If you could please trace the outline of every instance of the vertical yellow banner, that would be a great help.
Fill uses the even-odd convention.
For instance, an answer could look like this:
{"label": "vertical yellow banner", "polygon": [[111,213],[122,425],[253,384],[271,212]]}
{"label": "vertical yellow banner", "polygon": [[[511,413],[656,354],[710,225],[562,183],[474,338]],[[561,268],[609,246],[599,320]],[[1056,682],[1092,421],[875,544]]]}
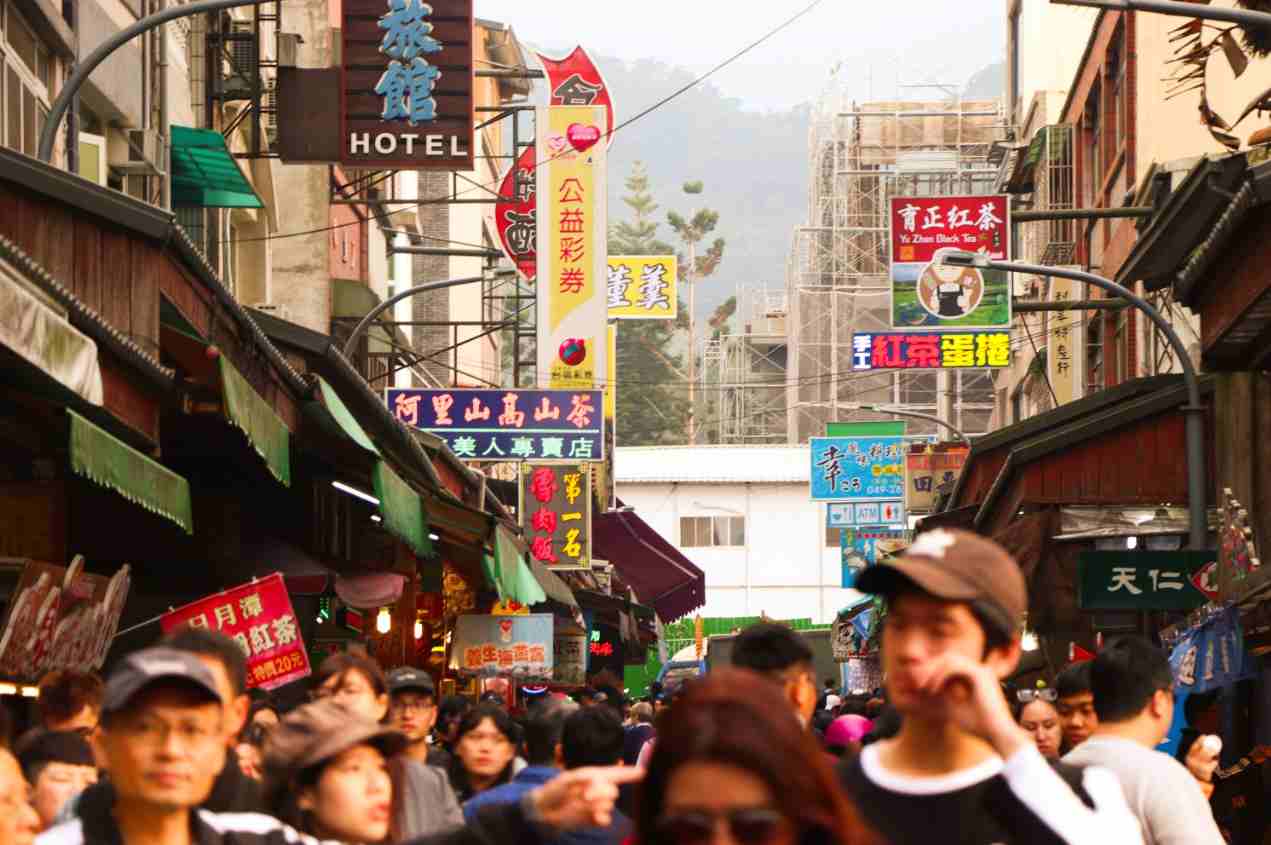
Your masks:
{"label": "vertical yellow banner", "polygon": [[[1047,335],[1047,373],[1057,404],[1062,405],[1081,398],[1084,378],[1084,336],[1081,311],[1055,311],[1048,314],[1049,324]],[[1050,277],[1049,299],[1053,302],[1072,301],[1075,284],[1072,280]]]}
{"label": "vertical yellow banner", "polygon": [[607,373],[605,344],[607,243],[605,145],[601,139],[607,116],[602,106],[547,106],[537,109],[536,165],[538,267],[537,288],[538,345],[537,362],[539,385],[553,388],[590,388]]}

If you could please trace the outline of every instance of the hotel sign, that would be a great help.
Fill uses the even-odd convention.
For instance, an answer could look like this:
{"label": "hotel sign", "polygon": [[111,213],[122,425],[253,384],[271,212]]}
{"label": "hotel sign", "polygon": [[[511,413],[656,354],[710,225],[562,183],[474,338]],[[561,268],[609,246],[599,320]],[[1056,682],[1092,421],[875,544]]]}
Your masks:
{"label": "hotel sign", "polygon": [[348,166],[469,171],[473,166],[473,0],[343,0],[340,87],[340,162]]}

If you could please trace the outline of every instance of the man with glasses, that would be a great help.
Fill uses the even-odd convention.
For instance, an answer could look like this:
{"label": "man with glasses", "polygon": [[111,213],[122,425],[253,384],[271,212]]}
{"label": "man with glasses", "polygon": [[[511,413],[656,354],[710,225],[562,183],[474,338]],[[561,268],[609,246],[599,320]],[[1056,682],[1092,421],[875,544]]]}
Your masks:
{"label": "man with glasses", "polygon": [[431,733],[436,723],[438,714],[435,687],[432,677],[425,671],[410,667],[400,667],[388,673],[387,682],[390,697],[388,721],[407,737],[408,744],[403,754],[414,760],[446,771],[451,763],[451,757],[446,751],[431,742]]}
{"label": "man with glasses", "polygon": [[1099,722],[1091,737],[1063,758],[1064,762],[1084,766],[1099,765],[1116,774],[1131,810],[1139,819],[1147,845],[1221,845],[1224,841],[1198,782],[1178,760],[1154,749],[1168,736],[1174,713],[1173,678],[1167,654],[1139,636],[1126,636],[1105,647],[1091,664],[1090,675],[1094,706]]}

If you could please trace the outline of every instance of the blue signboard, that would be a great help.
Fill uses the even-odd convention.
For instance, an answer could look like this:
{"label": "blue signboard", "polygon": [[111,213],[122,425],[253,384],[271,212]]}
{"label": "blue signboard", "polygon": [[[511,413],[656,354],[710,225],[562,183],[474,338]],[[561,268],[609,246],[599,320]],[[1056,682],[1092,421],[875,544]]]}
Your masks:
{"label": "blue signboard", "polygon": [[1220,611],[1204,624],[1185,633],[1172,650],[1170,660],[1174,678],[1176,693],[1205,693],[1254,676],[1252,662],[1245,648],[1237,609],[1233,607]]}
{"label": "blue signboard", "polygon": [[842,588],[853,588],[858,576],[866,567],[901,553],[908,545],[911,539],[911,532],[883,527],[840,528],[840,545],[842,572]]}
{"label": "blue signboard", "polygon": [[864,526],[907,524],[907,516],[903,501],[853,502],[832,502],[827,505],[827,528],[842,528]]}
{"label": "blue signboard", "polygon": [[894,500],[903,501],[905,492],[905,457],[907,449],[903,436],[873,436],[869,437],[815,437],[810,439],[811,467],[811,499],[818,501],[844,501],[861,502]]}
{"label": "blue signboard", "polygon": [[443,438],[456,456],[464,459],[514,461],[547,460],[600,461],[604,459],[602,390],[425,389],[391,388],[386,391],[387,406],[399,421]]}

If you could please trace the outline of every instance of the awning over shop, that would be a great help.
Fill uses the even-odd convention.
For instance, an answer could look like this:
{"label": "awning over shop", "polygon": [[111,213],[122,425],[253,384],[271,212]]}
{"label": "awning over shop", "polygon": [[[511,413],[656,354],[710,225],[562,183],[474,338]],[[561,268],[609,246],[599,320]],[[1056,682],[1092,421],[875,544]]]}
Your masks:
{"label": "awning over shop", "polygon": [[177,126],[171,126],[172,206],[181,207],[264,208],[263,204],[228,149],[223,136],[217,131]]}
{"label": "awning over shop", "polygon": [[264,460],[272,475],[282,484],[289,487],[291,482],[290,457],[290,432],[283,421],[270,405],[222,355],[219,360],[224,413],[229,422],[243,432],[254,450]]}
{"label": "awning over shop", "polygon": [[632,511],[618,511],[596,515],[593,519],[593,552],[595,557],[612,562],[623,580],[633,588],[642,602],[653,607],[664,622],[669,622],[686,615],[705,603],[705,575],[699,568]]}
{"label": "awning over shop", "polygon": [[103,390],[96,343],[70,324],[63,309],[50,299],[18,281],[18,273],[6,262],[0,262],[0,343],[86,401],[101,406],[103,399]]}
{"label": "awning over shop", "polygon": [[563,579],[540,562],[530,557],[528,561],[532,573],[542,588],[548,599],[569,607],[577,609],[579,605],[578,600],[573,592]]}
{"label": "awning over shop", "polygon": [[344,433],[359,446],[372,453],[379,454],[379,451],[369,436],[336,392],[325,379],[319,378],[319,392],[322,404],[326,411]]}
{"label": "awning over shop", "polygon": [[192,510],[189,486],[187,480],[122,442],[74,412],[68,410],[70,421],[70,461],[73,472],[116,492],[130,501],[177,524],[187,533],[192,534]]}
{"label": "awning over shop", "polygon": [[385,529],[406,543],[418,555],[431,558],[434,553],[428,530],[427,520],[422,499],[385,461],[379,460],[372,471],[374,487]]}
{"label": "awning over shop", "polygon": [[495,529],[494,556],[487,555],[484,560],[487,578],[495,588],[501,600],[513,600],[527,606],[543,603],[547,598],[547,594],[527,563],[520,548],[508,530],[502,525],[497,525]]}

